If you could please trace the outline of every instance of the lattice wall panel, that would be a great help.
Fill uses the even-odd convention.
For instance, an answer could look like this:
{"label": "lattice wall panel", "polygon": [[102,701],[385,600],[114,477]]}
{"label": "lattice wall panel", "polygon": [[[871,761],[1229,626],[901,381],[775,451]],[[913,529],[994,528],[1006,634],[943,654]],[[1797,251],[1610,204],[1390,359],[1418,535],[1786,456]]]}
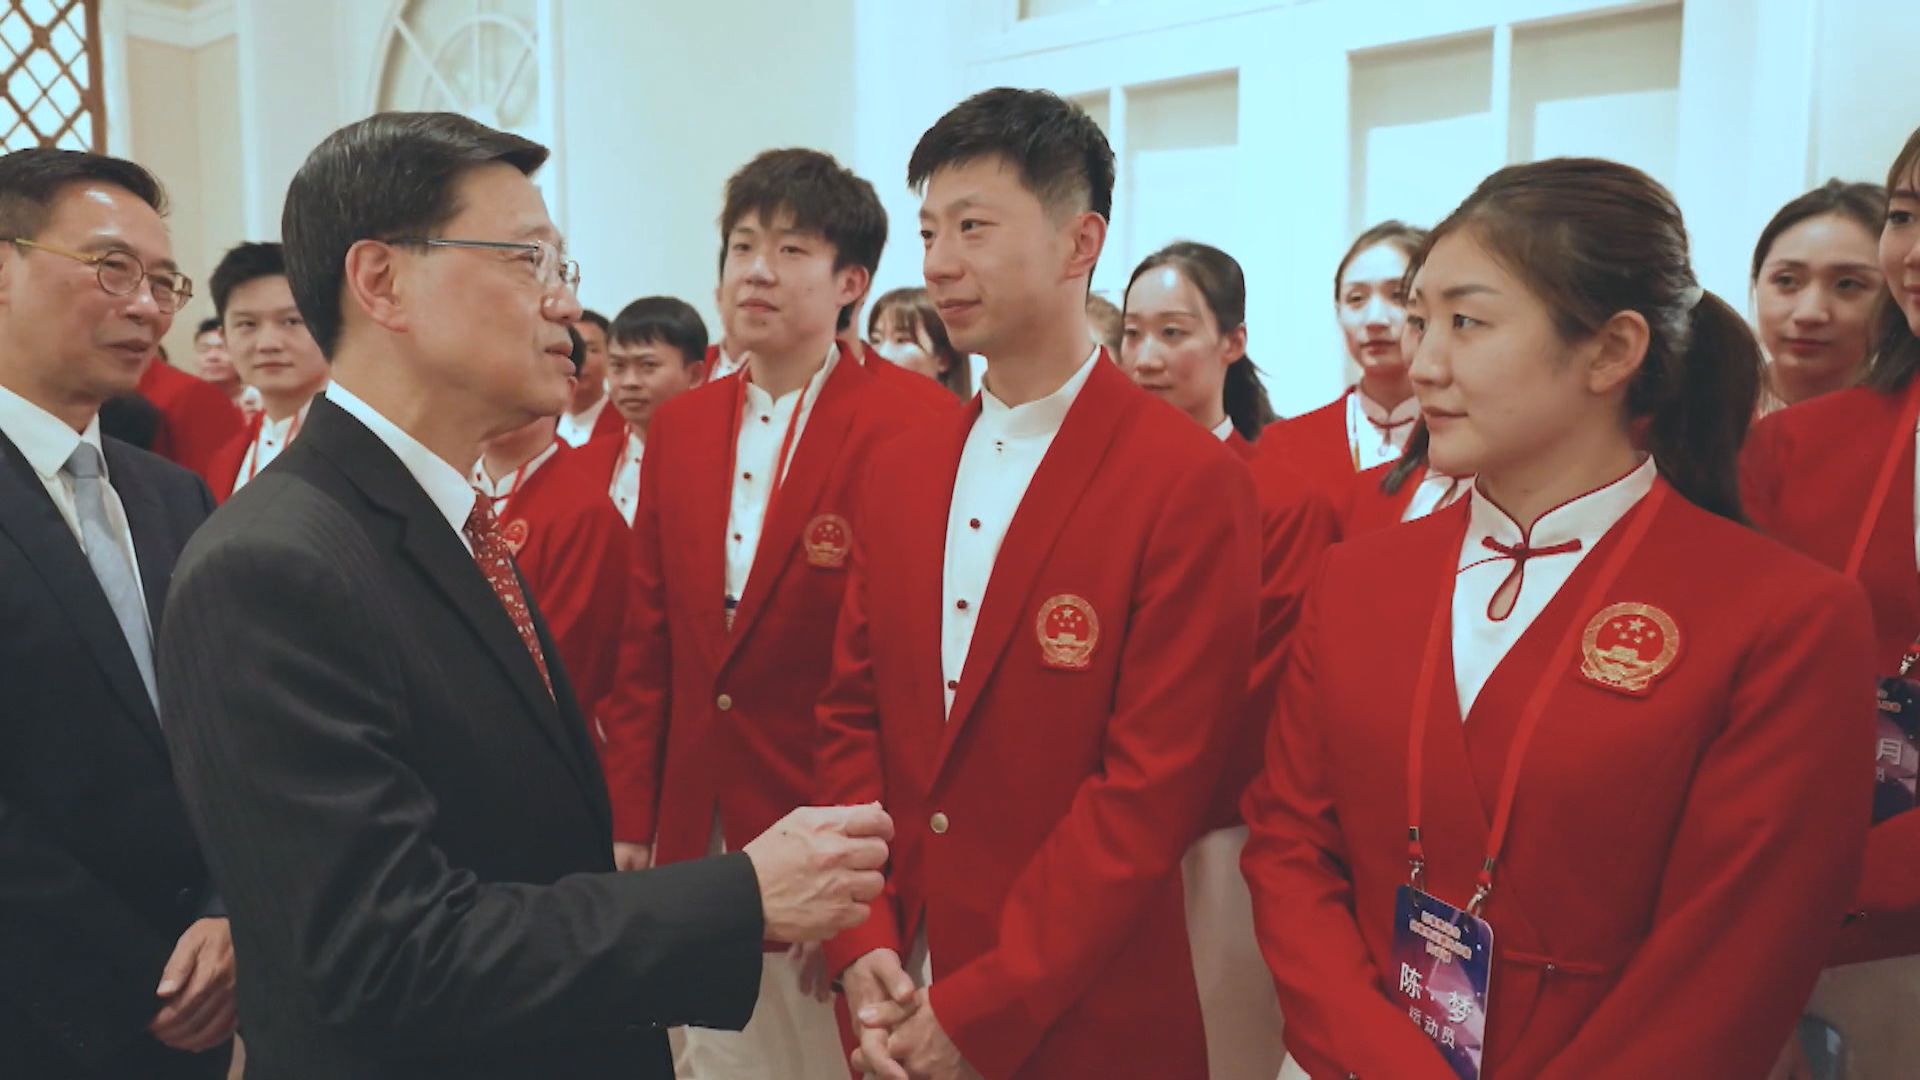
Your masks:
{"label": "lattice wall panel", "polygon": [[7,0],[0,12],[0,147],[10,151],[38,145],[97,151],[104,150],[105,130],[98,29],[98,0]]}

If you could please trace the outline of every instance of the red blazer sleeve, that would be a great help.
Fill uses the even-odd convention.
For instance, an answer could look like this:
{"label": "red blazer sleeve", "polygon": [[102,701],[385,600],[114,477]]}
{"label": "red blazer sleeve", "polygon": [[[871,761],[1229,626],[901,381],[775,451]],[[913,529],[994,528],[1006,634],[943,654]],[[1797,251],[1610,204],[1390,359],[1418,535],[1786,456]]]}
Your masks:
{"label": "red blazer sleeve", "polygon": [[1542,1080],[1613,1076],[1763,1076],[1773,1062],[1826,961],[1859,876],[1871,806],[1873,717],[1871,615],[1856,584],[1826,577],[1762,626],[1732,689],[1725,726],[1704,748],[1670,852],[1652,927],[1618,982],[1593,1011],[1571,1044],[1539,1074]]}
{"label": "red blazer sleeve", "polygon": [[[855,528],[847,582],[836,626],[832,670],[816,706],[817,739],[815,757],[819,802],[823,805],[855,805],[884,800],[882,747],[871,660],[867,606],[867,564],[864,544],[865,528]],[[888,948],[904,954],[900,914],[891,874],[880,896],[872,903],[868,921],[831,939],[825,947],[829,968],[836,975],[860,957],[878,948]]]}
{"label": "red blazer sleeve", "polygon": [[937,1017],[967,1060],[985,1076],[1013,1076],[1058,1019],[1081,997],[1127,940],[1141,914],[1179,870],[1180,859],[1202,829],[1220,783],[1249,682],[1258,627],[1259,529],[1251,480],[1244,465],[1227,454],[1209,454],[1206,464],[1173,488],[1151,522],[1128,619],[1101,769],[1080,786],[1069,809],[1015,880],[1002,907],[994,948],[934,982],[930,994]]}
{"label": "red blazer sleeve", "polygon": [[[608,785],[616,841],[650,844],[654,839],[670,703],[672,659],[663,564],[662,510],[659,497],[662,454],[650,451],[642,457],[640,487],[633,526],[628,598],[613,692],[607,698],[600,718],[605,738],[602,763]],[[659,426],[656,421],[654,435],[658,443]]]}
{"label": "red blazer sleeve", "polygon": [[1270,718],[1286,666],[1288,641],[1300,618],[1306,590],[1327,548],[1337,539],[1337,518],[1326,495],[1303,484],[1290,491],[1262,491],[1262,581],[1258,643],[1244,721],[1229,757],[1228,771],[1208,827],[1223,828],[1239,823],[1241,797],[1259,770]]}
{"label": "red blazer sleeve", "polygon": [[1779,425],[1764,419],[1753,426],[1739,459],[1739,488],[1744,512],[1756,528],[1768,532],[1775,521],[1778,481],[1782,474],[1782,442]]}
{"label": "red blazer sleeve", "polygon": [[1326,589],[1317,587],[1308,594],[1302,620],[1293,637],[1282,699],[1268,731],[1264,768],[1242,803],[1250,832],[1241,864],[1252,894],[1256,939],[1275,978],[1290,1054],[1313,1076],[1387,1076],[1409,1080],[1452,1080],[1454,1073],[1426,1038],[1388,998],[1356,921],[1344,839],[1324,778],[1325,752],[1317,725],[1321,722],[1315,655],[1326,644],[1320,640],[1318,611]]}

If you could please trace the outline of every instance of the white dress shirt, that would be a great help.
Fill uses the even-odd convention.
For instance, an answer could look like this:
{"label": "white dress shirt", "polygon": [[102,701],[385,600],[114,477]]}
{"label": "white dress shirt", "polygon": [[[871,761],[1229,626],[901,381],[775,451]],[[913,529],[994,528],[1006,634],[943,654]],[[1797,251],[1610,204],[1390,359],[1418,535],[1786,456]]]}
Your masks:
{"label": "white dress shirt", "polygon": [[395,455],[448,523],[464,548],[471,554],[474,549],[464,530],[475,503],[476,491],[465,474],[439,457],[392,421],[340,384],[333,383],[323,393],[333,403],[359,421]]}
{"label": "white dress shirt", "polygon": [[572,447],[577,448],[589,441],[600,416],[609,403],[609,396],[603,393],[599,400],[580,412],[563,414],[559,419],[556,429],[557,437]]}
{"label": "white dress shirt", "polygon": [[296,413],[280,421],[274,421],[262,415],[260,429],[239,466],[231,490],[237,492],[254,476],[279,456],[294,438],[305,421],[311,406],[311,398]]}
{"label": "white dress shirt", "polygon": [[146,611],[144,583],[124,507],[111,482],[110,469],[103,451],[97,414],[90,419],[84,432],[76,432],[59,418],[0,385],[0,432],[17,447],[42,483],[81,549],[85,551],[72,477],[62,469],[82,441],[102,451],[102,491],[106,506],[106,516],[118,543],[132,567],[150,637],[153,631],[150,612]]}
{"label": "white dress shirt", "polygon": [[[736,439],[726,543],[726,597],[729,611],[744,594],[776,483],[775,469],[781,483],[799,451],[810,413],[839,358],[838,348],[832,347],[821,366],[802,388],[786,393],[777,401],[748,379],[744,387],[745,404]],[[776,462],[790,425],[794,433],[786,462]]]}
{"label": "white dress shirt", "polygon": [[609,489],[609,496],[630,527],[633,523],[636,512],[641,466],[644,455],[644,442],[636,432],[628,427],[622,455],[615,469]]}
{"label": "white dress shirt", "polygon": [[[1452,607],[1454,672],[1461,715],[1464,721],[1491,674],[1604,535],[1652,489],[1657,473],[1651,456],[1627,476],[1547,512],[1526,533],[1476,487],[1471,494],[1470,522],[1460,554]],[[1538,554],[1525,561],[1520,587],[1508,614],[1495,619],[1490,609],[1496,593],[1516,570],[1516,560],[1486,547],[1487,538],[1510,547],[1524,543],[1535,549],[1577,542],[1578,550],[1560,554]]]}
{"label": "white dress shirt", "polygon": [[706,381],[710,382],[719,380],[733,374],[741,369],[744,365],[744,358],[732,356],[727,351],[723,345],[716,346],[716,358],[713,371],[707,373]]}
{"label": "white dress shirt", "polygon": [[1346,417],[1349,445],[1357,472],[1395,461],[1401,456],[1419,414],[1418,399],[1411,396],[1390,410],[1373,401],[1357,387],[1347,395]]}
{"label": "white dress shirt", "polygon": [[532,459],[496,480],[490,477],[486,470],[484,459],[475,465],[470,482],[473,488],[490,499],[496,517],[500,516],[505,510],[513,496],[538,470],[555,456],[560,446],[560,441],[556,439]]}
{"label": "white dress shirt", "polygon": [[950,712],[976,627],[980,607],[1004,538],[1032,480],[1077,397],[1101,356],[1097,346],[1087,361],[1053,394],[1013,408],[1004,404],[984,384],[981,391],[981,414],[967,435],[955,477],[944,554],[942,624],[942,663],[946,708]]}

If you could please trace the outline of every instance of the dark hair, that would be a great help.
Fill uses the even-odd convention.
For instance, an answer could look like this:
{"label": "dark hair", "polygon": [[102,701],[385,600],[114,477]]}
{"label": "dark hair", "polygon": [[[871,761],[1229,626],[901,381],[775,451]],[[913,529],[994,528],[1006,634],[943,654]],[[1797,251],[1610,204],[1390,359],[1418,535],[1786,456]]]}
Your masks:
{"label": "dark hair", "polygon": [[[1736,479],[1738,453],[1758,402],[1762,367],[1761,348],[1742,316],[1718,296],[1702,290],[1694,277],[1682,215],[1669,191],[1641,171],[1619,163],[1595,159],[1561,158],[1503,168],[1489,177],[1435,229],[1409,269],[1409,279],[1439,240],[1456,231],[1470,231],[1477,243],[1524,283],[1550,310],[1559,336],[1568,342],[1589,338],[1616,314],[1633,310],[1645,319],[1650,331],[1645,358],[1626,391],[1628,417],[1643,422],[1641,438],[1665,479],[1694,504],[1734,521],[1743,520]],[[1426,452],[1425,430],[1417,430],[1388,479],[1403,481]]]}
{"label": "dark hair", "polygon": [[[722,273],[725,265],[728,238],[736,226],[750,214],[769,220],[784,210],[791,214],[796,229],[821,233],[835,249],[834,271],[855,265],[865,268],[871,282],[885,245],[888,229],[887,215],[870,183],[844,167],[831,155],[808,148],[764,151],[728,179],[720,222]],[[837,316],[837,330],[844,332],[850,325],[857,302],[842,306]]]}
{"label": "dark hair", "polygon": [[946,365],[946,370],[935,380],[962,400],[972,397],[970,364],[968,356],[953,345],[935,306],[923,286],[892,289],[877,300],[869,319],[868,337],[875,337],[883,323],[898,323],[917,335],[923,332],[931,346],[934,359]]}
{"label": "dark hair", "polygon": [[[1132,273],[1123,300],[1130,298],[1132,285],[1145,273],[1161,266],[1174,268],[1201,294],[1221,335],[1229,334],[1245,326],[1246,288],[1242,267],[1230,255],[1210,245],[1181,241],[1169,245],[1148,256]],[[1255,364],[1244,352],[1228,367],[1223,393],[1225,412],[1243,439],[1256,440],[1264,427],[1277,418]]]}
{"label": "dark hair", "polygon": [[603,337],[611,337],[610,323],[607,317],[591,309],[583,309],[576,323],[586,323],[594,325],[599,328],[602,333]]}
{"label": "dark hair", "polygon": [[1116,161],[1105,134],[1081,107],[1050,92],[1002,87],[975,94],[942,116],[921,138],[909,158],[907,185],[918,192],[938,170],[989,158],[1000,158],[1014,168],[1023,185],[1053,213],[1089,210],[1110,221]]}
{"label": "dark hair", "polygon": [[[1863,384],[1884,393],[1891,393],[1903,387],[1916,370],[1920,370],[1920,338],[1916,337],[1901,308],[1893,299],[1891,282],[1881,296],[1876,341]],[[1920,184],[1920,127],[1910,135],[1889,170],[1886,186],[1888,191],[1913,192]]]}
{"label": "dark hair", "polygon": [[467,172],[481,166],[503,162],[530,176],[549,156],[546,147],[455,114],[383,112],[334,131],[310,154],[290,183],[282,215],[282,235],[291,290],[305,322],[323,353],[331,358],[342,328],[341,306],[347,253],[358,241],[429,235],[460,212],[456,188]]}
{"label": "dark hair", "polygon": [[282,245],[278,243],[243,242],[227,251],[211,275],[209,285],[216,313],[216,325],[222,324],[231,292],[239,286],[261,278],[287,275]]}
{"label": "dark hair", "polygon": [[623,346],[645,344],[665,345],[680,351],[684,363],[703,362],[708,344],[708,331],[696,309],[682,300],[673,297],[655,296],[633,301],[623,308],[614,319],[608,336],[610,344]]}
{"label": "dark hair", "polygon": [[78,183],[103,183],[121,187],[163,215],[168,205],[162,185],[147,169],[131,161],[99,154],[41,147],[18,150],[0,157],[0,239],[34,239],[45,226],[55,200],[67,186]]}
{"label": "dark hair", "polygon": [[[1397,219],[1389,219],[1368,228],[1357,236],[1339,262],[1333,280],[1333,292],[1337,304],[1341,295],[1345,273],[1352,262],[1362,253],[1384,243],[1398,249],[1411,263],[1427,244],[1429,236],[1428,230],[1407,224]],[[1411,280],[1410,273],[1405,280]]]}
{"label": "dark hair", "polygon": [[197,339],[211,331],[223,330],[223,323],[221,317],[216,315],[203,318],[199,323],[193,336]]}
{"label": "dark hair", "polygon": [[573,365],[575,377],[579,375],[583,369],[585,361],[586,343],[575,324],[569,323],[566,327],[569,339],[570,347],[569,357]]}
{"label": "dark hair", "polygon": [[1764,227],[1758,239],[1752,258],[1750,280],[1757,282],[1772,247],[1782,233],[1808,219],[1831,215],[1842,216],[1862,226],[1876,237],[1886,221],[1888,200],[1887,189],[1879,184],[1845,182],[1832,178],[1824,184],[1787,202]]}
{"label": "dark hair", "polygon": [[98,415],[101,434],[146,450],[151,450],[165,421],[158,408],[142,395],[136,392],[111,397],[102,403]]}

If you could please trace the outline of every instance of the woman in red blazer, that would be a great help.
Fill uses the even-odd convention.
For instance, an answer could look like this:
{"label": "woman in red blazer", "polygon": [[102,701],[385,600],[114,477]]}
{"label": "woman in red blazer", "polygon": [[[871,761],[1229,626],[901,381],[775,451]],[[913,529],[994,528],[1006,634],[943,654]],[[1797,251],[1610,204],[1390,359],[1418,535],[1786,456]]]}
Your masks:
{"label": "woman in red blazer", "polygon": [[[1920,404],[1920,227],[1920,131],[1914,132],[1888,178],[1892,199],[1879,242],[1879,260],[1890,294],[1883,306],[1876,350],[1864,384],[1779,411],[1757,425],[1742,458],[1743,497],[1756,524],[1767,533],[1862,582],[1871,598],[1876,628],[1875,675],[1894,676],[1920,631],[1920,574],[1916,574],[1915,430]],[[1807,1011],[1838,1028],[1857,1076],[1910,1075],[1920,1056],[1920,888],[1920,815],[1900,809],[1912,803],[1910,779],[1903,793],[1897,776],[1890,776],[1877,798],[1861,885],[1834,955]],[[1876,743],[1876,763],[1913,765],[1913,737],[1889,728],[1890,743]]]}
{"label": "woman in red blazer", "polygon": [[1261,440],[1257,471],[1270,467],[1291,467],[1307,475],[1337,502],[1345,496],[1353,474],[1396,459],[1406,443],[1418,412],[1400,342],[1405,318],[1403,280],[1409,261],[1426,236],[1425,231],[1392,219],[1368,229],[1356,239],[1338,265],[1334,281],[1336,309],[1350,359],[1361,373],[1360,381],[1334,402],[1274,426]]}
{"label": "woman in red blazer", "polygon": [[1245,857],[1258,934],[1288,1016],[1289,1076],[1746,1079],[1765,1074],[1826,958],[1859,867],[1871,786],[1866,603],[1856,585],[1740,525],[1734,458],[1759,392],[1760,352],[1739,314],[1695,282],[1679,211],[1667,191],[1635,169],[1605,161],[1562,159],[1501,169],[1438,227],[1415,275],[1407,341],[1435,468],[1478,478],[1470,498],[1441,513],[1333,548],[1292,642],[1286,691],[1269,739],[1267,766],[1245,801],[1252,834]]}
{"label": "woman in red blazer", "polygon": [[[1284,1058],[1278,1009],[1270,978],[1257,953],[1247,947],[1252,939],[1251,900],[1238,863],[1248,833],[1238,811],[1238,798],[1255,774],[1290,631],[1312,570],[1333,538],[1333,514],[1324,497],[1301,477],[1285,492],[1266,484],[1259,493],[1263,522],[1262,633],[1240,741],[1207,834],[1189,850],[1182,866],[1188,931],[1208,1048],[1210,1080],[1271,1080]],[[1123,299],[1122,365],[1138,385],[1180,409],[1244,460],[1251,461],[1259,431],[1274,416],[1257,372],[1246,352],[1244,273],[1226,252],[1201,244],[1180,241],[1151,255],[1135,269]]]}

